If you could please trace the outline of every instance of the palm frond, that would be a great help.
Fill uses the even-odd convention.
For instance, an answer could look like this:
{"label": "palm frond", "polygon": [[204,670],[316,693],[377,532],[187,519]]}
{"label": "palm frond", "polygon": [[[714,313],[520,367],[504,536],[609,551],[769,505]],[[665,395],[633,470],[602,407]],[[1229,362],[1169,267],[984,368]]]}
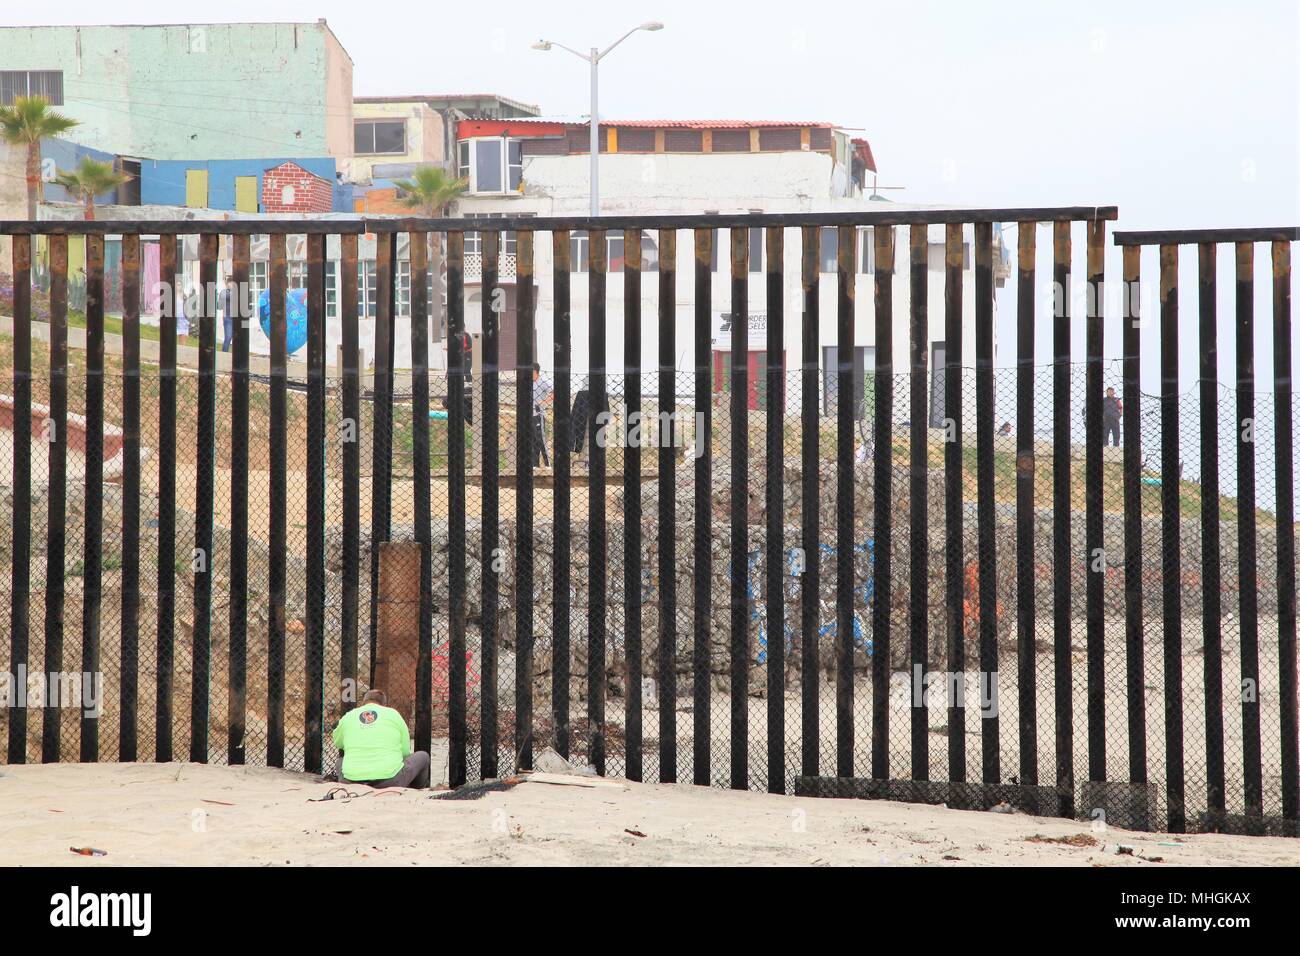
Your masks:
{"label": "palm frond", "polygon": [[48,100],[42,97],[17,97],[11,106],[0,107],[0,138],[13,145],[38,143],[41,139],[57,136],[79,125],[79,121],[51,109]]}
{"label": "palm frond", "polygon": [[440,210],[467,190],[468,180],[461,178],[454,178],[443,168],[431,166],[421,166],[416,168],[411,178],[395,182],[400,194],[398,198],[399,203],[407,208]]}
{"label": "palm frond", "polygon": [[111,163],[99,161],[88,157],[82,157],[75,171],[62,171],[57,174],[54,181],[77,195],[94,197],[106,193],[128,181],[130,177],[114,168]]}

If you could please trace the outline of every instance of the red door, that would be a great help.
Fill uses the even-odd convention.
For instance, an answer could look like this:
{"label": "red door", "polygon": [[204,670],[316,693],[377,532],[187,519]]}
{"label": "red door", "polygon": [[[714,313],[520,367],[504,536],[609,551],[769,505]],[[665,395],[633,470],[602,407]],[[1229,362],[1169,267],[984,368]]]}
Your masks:
{"label": "red door", "polygon": [[[766,350],[750,350],[747,357],[747,408],[753,411],[767,408],[767,355]],[[713,386],[715,393],[731,392],[732,352],[716,349],[713,354],[714,381]],[[784,352],[781,358],[784,365]]]}

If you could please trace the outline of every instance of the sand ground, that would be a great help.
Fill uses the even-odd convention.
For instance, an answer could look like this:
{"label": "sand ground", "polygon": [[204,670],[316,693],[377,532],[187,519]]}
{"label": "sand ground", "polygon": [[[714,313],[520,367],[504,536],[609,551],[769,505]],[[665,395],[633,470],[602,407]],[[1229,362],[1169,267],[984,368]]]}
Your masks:
{"label": "sand ground", "polygon": [[[176,764],[17,765],[0,770],[0,821],[4,864],[96,866],[130,865],[543,864],[628,865],[1088,865],[1153,867],[1173,865],[1296,865],[1300,847],[1290,839],[1206,835],[1172,836],[1111,829],[1099,832],[1072,821],[874,801],[810,799],[679,785],[630,784],[589,788],[529,782],[473,800],[440,800],[421,790],[373,791],[354,785],[358,799],[313,802],[332,788],[311,776],[276,770]],[[68,847],[89,845],[108,851],[106,856],[90,858],[71,854]],[[1132,855],[1114,855],[1103,848],[1116,843],[1135,848]]]}

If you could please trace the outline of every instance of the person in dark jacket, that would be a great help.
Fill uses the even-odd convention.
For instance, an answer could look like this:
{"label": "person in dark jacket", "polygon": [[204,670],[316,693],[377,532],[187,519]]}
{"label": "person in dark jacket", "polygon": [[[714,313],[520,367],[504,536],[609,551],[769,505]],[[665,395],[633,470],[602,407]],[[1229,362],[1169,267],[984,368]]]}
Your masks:
{"label": "person in dark jacket", "polygon": [[[1111,443],[1117,448],[1120,444],[1122,409],[1122,403],[1116,396],[1114,387],[1109,387],[1106,391],[1102,406],[1103,416],[1103,444]],[[1113,443],[1111,440],[1113,434]]]}
{"label": "person in dark jacket", "polygon": [[584,388],[575,393],[570,420],[570,425],[573,443],[572,451],[577,454],[582,452],[588,425],[588,419],[591,414],[591,395],[588,389]]}

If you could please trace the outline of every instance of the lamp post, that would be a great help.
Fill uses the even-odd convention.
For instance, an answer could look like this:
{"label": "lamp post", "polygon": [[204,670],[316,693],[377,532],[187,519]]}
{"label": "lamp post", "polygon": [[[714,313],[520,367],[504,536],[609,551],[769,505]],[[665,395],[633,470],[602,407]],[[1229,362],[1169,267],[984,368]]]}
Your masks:
{"label": "lamp post", "polygon": [[593,47],[586,54],[556,42],[541,40],[531,45],[533,49],[548,51],[556,46],[588,62],[590,66],[590,144],[591,160],[590,183],[590,214],[594,217],[599,215],[598,165],[599,147],[598,78],[599,62],[621,43],[635,32],[642,31],[654,32],[663,29],[663,23],[655,21],[649,21],[630,30],[603,50]]}

